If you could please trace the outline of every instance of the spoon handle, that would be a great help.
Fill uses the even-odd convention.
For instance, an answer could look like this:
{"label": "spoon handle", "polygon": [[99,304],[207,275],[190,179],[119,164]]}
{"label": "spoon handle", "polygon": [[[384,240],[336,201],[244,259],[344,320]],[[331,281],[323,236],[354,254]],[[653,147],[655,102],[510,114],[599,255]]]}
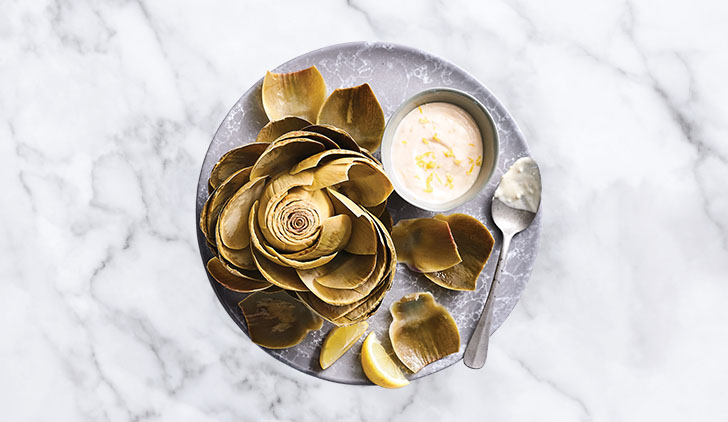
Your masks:
{"label": "spoon handle", "polygon": [[496,286],[499,284],[502,272],[507,256],[513,234],[503,234],[503,242],[493,278],[486,301],[484,309],[464,353],[464,362],[467,367],[474,369],[479,369],[483,367],[487,357],[490,333],[491,329]]}

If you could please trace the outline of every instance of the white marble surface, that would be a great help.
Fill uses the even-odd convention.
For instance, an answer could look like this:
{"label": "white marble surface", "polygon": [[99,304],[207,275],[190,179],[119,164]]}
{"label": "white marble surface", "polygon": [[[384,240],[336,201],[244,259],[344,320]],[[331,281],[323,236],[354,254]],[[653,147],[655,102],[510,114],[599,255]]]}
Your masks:
{"label": "white marble surface", "polygon": [[[3,421],[161,420],[208,421],[336,421],[420,420],[567,421],[724,420],[728,412],[728,104],[727,7],[715,1],[530,1],[286,2],[5,1],[0,14],[0,174],[4,190],[0,216],[0,401]],[[487,369],[472,372],[461,364],[396,391],[332,384],[292,371],[251,344],[220,307],[205,278],[195,242],[194,199],[199,166],[211,137],[230,105],[269,68],[317,47],[351,40],[384,40],[426,49],[466,68],[495,92],[517,118],[543,171],[545,213],[541,252],[525,295],[493,340]]]}

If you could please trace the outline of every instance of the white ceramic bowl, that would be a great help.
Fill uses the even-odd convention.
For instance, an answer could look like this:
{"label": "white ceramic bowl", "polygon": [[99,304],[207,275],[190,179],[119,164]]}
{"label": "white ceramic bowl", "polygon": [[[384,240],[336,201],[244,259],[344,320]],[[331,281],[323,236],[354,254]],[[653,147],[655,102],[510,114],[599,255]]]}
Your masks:
{"label": "white ceramic bowl", "polygon": [[[435,212],[447,211],[457,207],[474,198],[483,189],[490,179],[497,164],[499,149],[498,133],[494,122],[490,114],[484,106],[472,96],[464,92],[449,88],[432,88],[418,93],[401,104],[392,115],[386,125],[381,146],[381,155],[384,168],[390,178],[397,193],[405,200],[416,207]],[[468,191],[459,197],[447,202],[439,203],[423,201],[416,198],[405,188],[394,168],[391,153],[393,137],[400,122],[409,112],[421,105],[434,102],[446,102],[460,107],[472,116],[479,128],[483,145],[483,161],[477,179]]]}

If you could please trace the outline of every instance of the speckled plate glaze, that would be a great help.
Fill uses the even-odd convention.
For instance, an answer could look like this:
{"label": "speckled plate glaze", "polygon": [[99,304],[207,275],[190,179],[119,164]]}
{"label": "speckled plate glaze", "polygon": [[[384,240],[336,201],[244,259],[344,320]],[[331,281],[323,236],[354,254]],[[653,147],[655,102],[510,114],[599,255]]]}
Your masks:
{"label": "speckled plate glaze", "polygon": [[[436,300],[451,312],[462,334],[460,351],[426,367],[416,374],[408,374],[411,380],[432,374],[461,360],[467,343],[483,308],[500,248],[501,236],[489,215],[492,195],[503,172],[518,158],[529,155],[525,140],[512,117],[492,93],[476,79],[455,65],[440,58],[412,48],[392,44],[357,42],[326,47],[295,58],[273,70],[277,72],[288,72],[316,65],[325,78],[329,92],[337,88],[370,83],[378,98],[388,119],[399,104],[421,90],[439,86],[452,87],[469,93],[485,105],[495,120],[500,140],[500,154],[497,167],[492,178],[480,195],[448,213],[462,212],[477,217],[490,229],[496,241],[494,251],[479,279],[476,292],[459,292],[446,290],[428,281],[424,277],[410,271],[402,264],[398,264],[394,283],[378,312],[369,320],[370,330],[374,330],[381,341],[389,348],[388,328],[392,319],[389,310],[390,304],[406,294],[418,291],[431,291]],[[203,163],[197,189],[195,226],[199,220],[200,211],[208,195],[207,180],[213,166],[222,154],[235,147],[252,141],[267,120],[261,104],[261,79],[246,91],[226,116],[211,142]],[[360,366],[361,339],[351,350],[325,371],[321,370],[318,363],[320,345],[332,325],[326,321],[322,329],[309,335],[300,345],[284,350],[264,350],[277,359],[295,369],[326,380],[351,384],[369,384]],[[532,225],[514,239],[501,284],[497,288],[497,299],[494,310],[493,332],[502,324],[514,307],[526,285],[536,257],[541,229],[541,212]],[[246,295],[227,290],[209,278],[212,287],[224,308],[243,331],[247,333],[244,318],[237,304]],[[407,218],[431,216],[436,214],[410,206],[394,193],[390,198],[388,207],[395,221]],[[198,242],[203,264],[212,256],[206,245],[204,237],[198,228]]]}

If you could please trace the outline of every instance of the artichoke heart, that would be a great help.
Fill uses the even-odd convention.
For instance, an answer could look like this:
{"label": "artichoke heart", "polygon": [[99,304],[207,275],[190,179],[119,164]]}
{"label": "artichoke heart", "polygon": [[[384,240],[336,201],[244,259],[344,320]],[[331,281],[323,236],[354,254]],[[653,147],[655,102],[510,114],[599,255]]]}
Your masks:
{"label": "artichoke heart", "polygon": [[459,351],[460,343],[460,336],[456,323],[448,311],[442,306],[436,303],[431,293],[427,292],[419,292],[406,295],[391,305],[390,310],[393,320],[389,328],[389,336],[396,355],[403,364],[414,373],[429,364]]}
{"label": "artichoke heart", "polygon": [[295,72],[278,74],[270,72],[266,73],[262,86],[262,103],[266,114],[271,121],[282,119],[289,116],[299,117],[311,122],[315,121],[320,108],[326,96],[326,86],[323,77],[316,67],[314,66]]}
{"label": "artichoke heart", "polygon": [[405,263],[413,270],[419,272],[430,272],[441,271],[458,264],[462,261],[448,223],[444,221],[432,218],[418,218],[414,219],[401,220],[392,228],[392,237],[397,253],[398,260]]}
{"label": "artichoke heart", "polygon": [[428,279],[441,286],[452,290],[475,291],[477,280],[491,254],[494,244],[494,240],[489,230],[478,220],[471,216],[457,213],[448,216],[436,215],[436,219],[447,222],[450,228],[462,261],[451,267],[443,270],[424,274]]}
{"label": "artichoke heart", "polygon": [[302,303],[284,291],[270,292],[254,292],[238,303],[246,322],[251,340],[255,343],[266,348],[277,349],[287,348],[297,345],[305,338],[309,331],[321,329],[323,320],[313,313]]}
{"label": "artichoke heart", "polygon": [[382,108],[369,84],[364,84],[359,86],[334,90],[323,104],[317,118],[316,124],[328,124],[342,129],[348,133],[357,143],[361,147],[374,151],[379,148],[384,130],[385,120]]}

